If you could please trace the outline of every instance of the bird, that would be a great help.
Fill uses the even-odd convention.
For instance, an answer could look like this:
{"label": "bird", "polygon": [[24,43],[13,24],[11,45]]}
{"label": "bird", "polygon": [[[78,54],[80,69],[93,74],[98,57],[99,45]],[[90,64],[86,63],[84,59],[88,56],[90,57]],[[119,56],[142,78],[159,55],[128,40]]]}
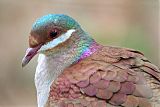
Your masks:
{"label": "bird", "polygon": [[37,103],[38,107],[160,107],[160,71],[158,67],[150,62],[144,55],[142,52],[133,49],[115,46],[104,46],[95,41],[88,32],[86,32],[76,20],[69,16],[64,14],[47,14],[37,19],[32,26],[30,33],[29,40],[29,48],[27,49],[23,59],[22,60],[22,67],[26,66],[35,55],[39,55],[38,59],[38,63],[35,74],[35,84],[37,92]]}

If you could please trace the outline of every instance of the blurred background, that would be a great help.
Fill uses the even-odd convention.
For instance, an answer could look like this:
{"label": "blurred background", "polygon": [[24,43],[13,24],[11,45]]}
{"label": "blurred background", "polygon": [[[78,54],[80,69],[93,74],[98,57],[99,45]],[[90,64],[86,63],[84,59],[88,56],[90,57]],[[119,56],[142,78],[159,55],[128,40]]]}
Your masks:
{"label": "blurred background", "polygon": [[99,43],[106,45],[111,45],[132,48],[142,51],[145,55],[149,59],[155,64],[160,67],[160,39],[158,33],[158,10],[159,0],[83,0],[85,1],[79,0],[0,0],[0,57],[1,55],[0,62],[0,107],[36,107],[36,92],[34,84],[34,75],[37,62],[37,57],[34,58],[26,67],[22,69],[21,65],[21,61],[23,57],[28,46],[28,38],[32,24],[37,18],[50,13],[63,13],[71,16],[77,20],[85,30],[91,34]]}

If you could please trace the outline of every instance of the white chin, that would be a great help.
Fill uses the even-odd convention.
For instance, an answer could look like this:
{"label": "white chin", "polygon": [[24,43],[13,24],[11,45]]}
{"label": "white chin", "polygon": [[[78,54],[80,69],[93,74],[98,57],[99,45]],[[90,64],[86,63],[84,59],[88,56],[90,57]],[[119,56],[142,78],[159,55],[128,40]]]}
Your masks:
{"label": "white chin", "polygon": [[75,32],[75,29],[71,29],[69,30],[65,33],[61,35],[57,38],[45,44],[40,48],[38,52],[41,53],[45,52],[45,51],[53,48],[62,43],[66,41],[71,37],[73,32]]}

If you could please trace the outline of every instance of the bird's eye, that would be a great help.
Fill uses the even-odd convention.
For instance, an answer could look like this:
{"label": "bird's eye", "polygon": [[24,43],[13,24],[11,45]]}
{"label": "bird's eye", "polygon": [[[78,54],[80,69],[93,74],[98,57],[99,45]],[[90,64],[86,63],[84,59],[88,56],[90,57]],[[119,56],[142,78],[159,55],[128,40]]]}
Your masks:
{"label": "bird's eye", "polygon": [[54,30],[50,32],[49,35],[51,38],[56,38],[58,34],[58,31],[56,30]]}
{"label": "bird's eye", "polygon": [[50,32],[50,36],[51,38],[55,38],[56,37],[58,33],[56,32]]}

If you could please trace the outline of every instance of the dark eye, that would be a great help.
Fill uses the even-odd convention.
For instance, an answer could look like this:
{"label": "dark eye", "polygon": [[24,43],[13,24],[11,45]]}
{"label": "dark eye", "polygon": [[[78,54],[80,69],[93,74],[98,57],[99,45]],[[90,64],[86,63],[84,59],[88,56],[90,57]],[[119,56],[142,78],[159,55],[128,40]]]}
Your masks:
{"label": "dark eye", "polygon": [[53,39],[57,37],[59,35],[60,31],[59,29],[55,28],[56,29],[52,29],[49,33],[49,37]]}
{"label": "dark eye", "polygon": [[58,32],[56,31],[51,31],[49,34],[50,37],[52,38],[56,38],[58,34]]}

